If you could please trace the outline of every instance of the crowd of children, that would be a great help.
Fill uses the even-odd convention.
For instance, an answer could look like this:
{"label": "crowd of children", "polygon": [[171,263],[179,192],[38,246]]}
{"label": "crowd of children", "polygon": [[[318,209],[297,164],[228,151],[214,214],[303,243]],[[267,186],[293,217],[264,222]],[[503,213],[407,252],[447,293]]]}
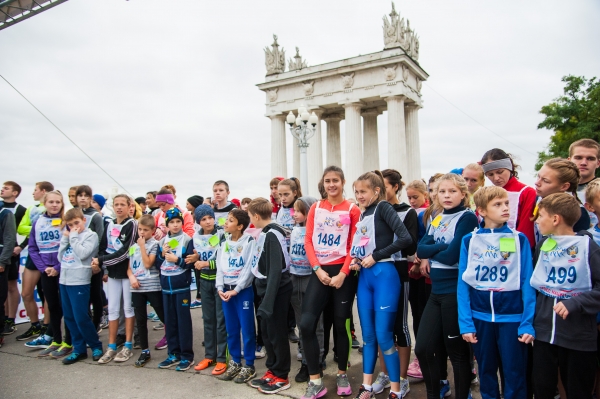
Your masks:
{"label": "crowd of children", "polygon": [[[301,365],[294,381],[307,384],[303,399],[320,399],[329,391],[322,377],[332,329],[337,395],[369,399],[389,388],[389,399],[401,399],[410,392],[409,379],[424,380],[428,399],[449,397],[453,388],[456,399],[471,398],[471,384],[478,380],[482,398],[591,398],[600,395],[600,180],[594,176],[600,167],[600,144],[587,138],[571,144],[568,159],[549,159],[539,170],[534,188],[520,182],[514,158],[499,148],[488,150],[477,163],[405,184],[399,171],[390,169],[365,173],[352,183],[354,198],[344,198],[345,175],[340,167],[328,166],[319,183],[320,199],[304,195],[298,179],[277,177],[270,181],[270,198],[229,200],[230,186],[223,180],[215,181],[210,198],[195,195],[187,199],[185,209],[176,204],[176,190],[171,184],[137,198],[115,192],[110,201],[85,185],[70,188],[67,198],[73,208],[66,210],[65,197],[48,182],[36,183],[32,198],[40,203],[26,209],[16,202],[22,187],[10,180],[2,185],[0,211],[0,347],[15,330],[15,312],[21,295],[31,326],[15,339],[38,351],[38,357],[60,358],[67,365],[91,357],[100,364],[130,361],[134,349],[142,349],[133,365],[144,368],[151,360],[147,319],[155,317],[166,336],[154,347],[169,352],[157,368],[208,370],[220,380],[246,384],[268,395],[290,388],[291,357],[290,342],[298,342]],[[354,388],[347,374],[353,339],[352,312],[356,297],[362,335],[362,383]],[[204,354],[199,362],[195,354],[191,308],[202,308]],[[18,291],[20,252],[27,247],[28,254]],[[39,320],[34,294],[36,289],[44,305],[44,321]],[[266,356],[266,372],[258,377],[254,360]],[[108,328],[106,348],[99,338],[99,331]],[[453,385],[448,380],[448,358],[453,370]],[[197,288],[193,301],[190,288],[194,279]],[[412,332],[415,356],[411,363]],[[409,304],[413,323],[408,324]],[[408,204],[400,201],[404,191]]]}

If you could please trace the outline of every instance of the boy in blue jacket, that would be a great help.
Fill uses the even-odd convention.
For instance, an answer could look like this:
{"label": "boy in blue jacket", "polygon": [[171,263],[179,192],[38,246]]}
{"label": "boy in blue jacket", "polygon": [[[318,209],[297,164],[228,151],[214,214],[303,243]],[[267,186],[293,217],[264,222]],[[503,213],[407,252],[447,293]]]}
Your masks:
{"label": "boy in blue jacket", "polygon": [[191,280],[191,264],[187,264],[185,260],[186,256],[192,254],[194,249],[192,240],[188,235],[183,233],[183,213],[177,208],[170,208],[165,215],[165,221],[169,233],[160,241],[156,251],[156,260],[160,266],[161,273],[160,280],[163,296],[163,300],[166,334],[169,353],[168,358],[159,364],[158,368],[169,368],[176,365],[176,371],[187,371],[193,364],[193,335],[190,309],[191,297],[190,290]]}
{"label": "boy in blue jacket", "polygon": [[493,186],[481,188],[472,196],[479,215],[483,217],[483,226],[463,238],[459,263],[458,298],[459,327],[463,339],[472,344],[479,367],[481,396],[486,399],[499,397],[498,368],[502,366],[504,378],[504,398],[509,399],[525,399],[527,395],[526,370],[527,362],[527,344],[533,342],[535,335],[533,326],[536,298],[535,291],[529,283],[533,269],[530,245],[526,236],[506,226],[510,213],[508,193],[503,188]]}

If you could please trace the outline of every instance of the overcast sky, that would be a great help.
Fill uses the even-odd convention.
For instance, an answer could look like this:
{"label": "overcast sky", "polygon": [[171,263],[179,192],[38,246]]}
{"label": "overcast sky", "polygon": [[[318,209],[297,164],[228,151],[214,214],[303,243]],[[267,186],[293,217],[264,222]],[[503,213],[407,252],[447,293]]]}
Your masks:
{"label": "overcast sky", "polygon": [[[288,59],[297,45],[310,66],[383,50],[382,16],[392,11],[390,1],[236,1],[72,0],[0,32],[0,72],[135,197],[168,183],[177,187],[179,203],[194,194],[208,196],[216,179],[228,180],[234,198],[267,196],[270,173],[270,121],[265,116],[265,95],[254,86],[265,80],[264,47],[272,43],[272,33],[276,33]],[[523,182],[533,184],[536,153],[546,146],[550,132],[535,129],[542,118],[540,108],[562,94],[561,76],[570,74],[591,77],[599,73],[600,2],[592,1],[491,1],[396,1],[396,10],[409,21],[420,37],[420,64],[431,76],[423,86],[424,107],[419,114],[423,177],[478,161],[486,150],[497,146],[517,156]],[[47,179],[64,191],[71,185],[88,184],[101,193],[115,184],[4,82],[0,79],[0,180],[16,180],[25,188],[20,202],[30,205],[34,182]],[[387,138],[387,114],[379,115],[380,143]],[[381,143],[381,168],[387,167],[387,149]],[[291,140],[288,136],[289,175],[291,171]]]}

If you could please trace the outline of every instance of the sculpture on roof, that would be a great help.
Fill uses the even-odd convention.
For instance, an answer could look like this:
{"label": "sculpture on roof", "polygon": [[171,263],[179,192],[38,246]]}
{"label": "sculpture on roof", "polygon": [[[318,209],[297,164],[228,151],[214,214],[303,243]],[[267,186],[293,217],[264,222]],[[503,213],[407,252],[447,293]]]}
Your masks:
{"label": "sculpture on roof", "polygon": [[417,35],[410,27],[410,23],[407,19],[405,26],[404,18],[400,18],[400,15],[396,12],[394,3],[392,1],[392,10],[388,17],[384,15],[383,19],[384,45],[384,49],[401,47],[410,57],[418,61],[419,53],[419,40]]}
{"label": "sculpture on roof", "polygon": [[277,36],[273,34],[274,41],[272,45],[271,44],[272,50],[265,46],[265,63],[267,71],[267,76],[275,74],[282,73],[285,71],[285,52],[283,48],[279,51],[279,45],[277,42]]}
{"label": "sculpture on roof", "polygon": [[296,47],[296,54],[293,59],[291,57],[289,60],[289,68],[288,66],[289,71],[298,70],[300,70],[307,67],[307,62],[306,60],[302,60],[302,58],[299,53],[299,49],[300,48]]}

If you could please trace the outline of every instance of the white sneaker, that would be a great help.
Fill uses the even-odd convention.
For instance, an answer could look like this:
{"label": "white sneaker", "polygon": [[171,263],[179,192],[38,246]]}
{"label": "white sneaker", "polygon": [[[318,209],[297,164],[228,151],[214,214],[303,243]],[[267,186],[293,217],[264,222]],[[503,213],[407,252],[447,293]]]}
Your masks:
{"label": "white sneaker", "polygon": [[380,372],[375,381],[372,385],[373,392],[374,394],[378,394],[382,393],[384,389],[389,388],[390,388],[391,384],[390,380],[388,376],[382,372]]}
{"label": "white sneaker", "polygon": [[263,346],[257,345],[256,348],[255,355],[256,359],[261,359],[265,357],[266,357],[266,351]]}
{"label": "white sneaker", "polygon": [[405,379],[401,377],[400,386],[401,399],[405,397],[410,391],[410,385],[408,379]]}
{"label": "white sneaker", "polygon": [[124,346],[119,353],[115,356],[114,361],[117,362],[125,362],[129,360],[132,356],[132,351],[128,349],[128,348]]}
{"label": "white sneaker", "polygon": [[115,357],[117,353],[116,351],[111,349],[107,349],[103,356],[98,360],[98,363],[101,364],[106,364],[113,360]]}

